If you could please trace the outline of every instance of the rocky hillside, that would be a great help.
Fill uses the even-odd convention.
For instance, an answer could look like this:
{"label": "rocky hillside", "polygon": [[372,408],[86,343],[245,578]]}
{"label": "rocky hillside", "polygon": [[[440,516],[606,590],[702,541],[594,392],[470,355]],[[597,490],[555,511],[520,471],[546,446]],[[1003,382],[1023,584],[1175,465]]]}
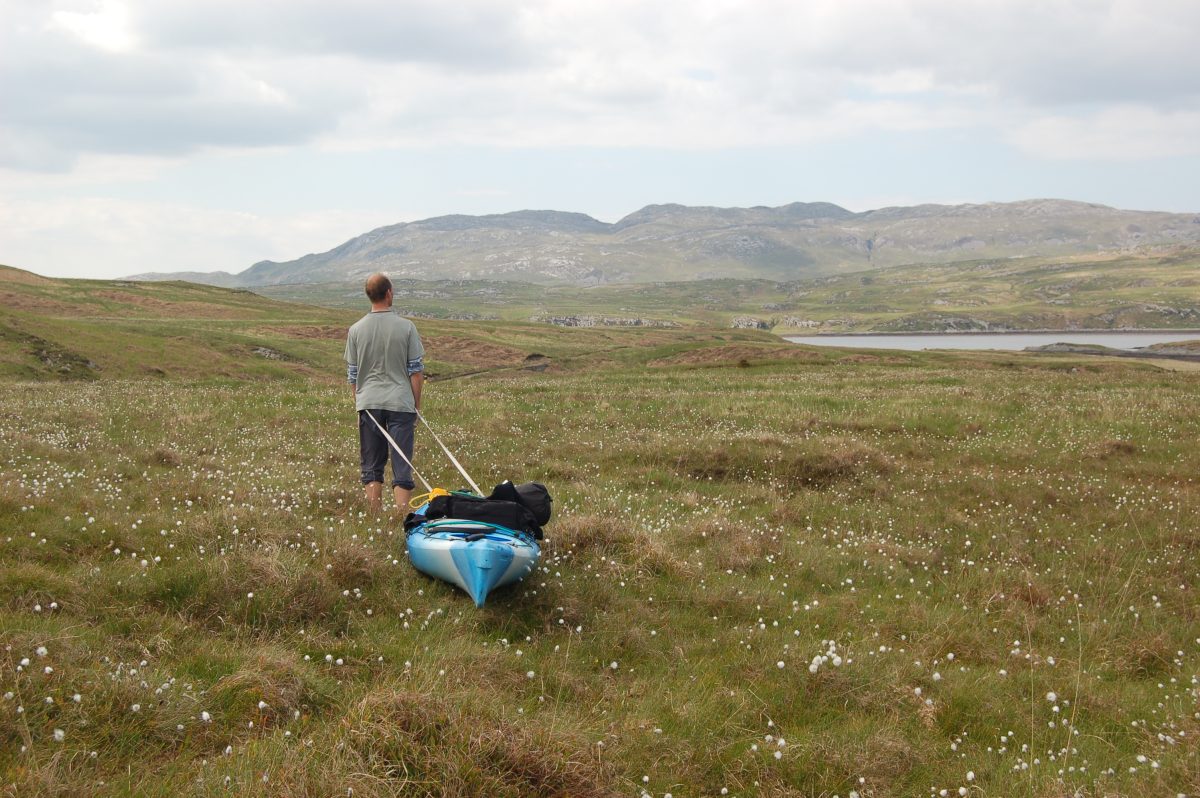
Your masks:
{"label": "rocky hillside", "polygon": [[139,274],[135,279],[186,279],[230,287],[355,281],[379,269],[398,277],[429,279],[481,279],[588,284],[736,277],[787,280],[916,263],[939,263],[971,259],[1129,252],[1165,246],[1200,244],[1200,215],[1118,210],[1099,205],[1057,199],[971,205],[894,207],[858,213],[827,203],[795,203],[779,207],[727,208],[651,205],[609,225],[582,214],[529,210],[490,216],[447,216],[377,228],[330,250],[283,263],[263,261],[238,274]]}

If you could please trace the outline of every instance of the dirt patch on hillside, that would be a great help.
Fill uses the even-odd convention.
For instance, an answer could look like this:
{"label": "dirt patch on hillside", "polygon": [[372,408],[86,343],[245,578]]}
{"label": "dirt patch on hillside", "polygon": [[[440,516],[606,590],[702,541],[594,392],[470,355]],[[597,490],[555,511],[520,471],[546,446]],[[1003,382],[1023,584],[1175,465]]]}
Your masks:
{"label": "dirt patch on hillside", "polygon": [[0,305],[10,309],[59,314],[78,314],[78,307],[69,303],[34,295],[4,291],[0,291]]}
{"label": "dirt patch on hillside", "polygon": [[345,340],[348,330],[348,326],[328,325],[297,325],[293,326],[274,326],[258,328],[261,332],[277,334],[297,339]]}
{"label": "dirt patch on hillside", "polygon": [[728,346],[705,347],[650,361],[649,366],[696,365],[748,365],[756,363],[785,360],[800,360],[807,361],[820,359],[820,355],[813,351],[796,347],[778,346],[726,345]]}
{"label": "dirt patch on hillside", "polygon": [[469,366],[510,366],[525,363],[528,354],[515,348],[458,336],[430,336],[424,340],[427,360],[431,358]]}
{"label": "dirt patch on hillside", "polygon": [[51,278],[47,278],[33,273],[9,267],[0,266],[0,282],[4,282],[33,285],[53,285],[59,282]]}
{"label": "dirt patch on hillside", "polygon": [[892,356],[884,356],[861,353],[843,355],[836,362],[840,364],[874,364],[895,365],[908,364],[910,361],[904,357]]}
{"label": "dirt patch on hillside", "polygon": [[239,309],[202,302],[175,302],[118,291],[98,291],[93,294],[94,297],[132,306],[160,316],[191,318],[235,319],[245,317],[247,313]]}

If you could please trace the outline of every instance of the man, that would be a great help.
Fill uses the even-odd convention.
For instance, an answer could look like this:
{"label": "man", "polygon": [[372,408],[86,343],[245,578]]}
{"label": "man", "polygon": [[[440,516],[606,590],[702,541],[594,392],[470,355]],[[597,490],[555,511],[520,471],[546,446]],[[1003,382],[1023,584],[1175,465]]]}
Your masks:
{"label": "man", "polygon": [[393,449],[370,416],[386,429],[411,462],[415,424],[420,407],[423,379],[423,346],[414,324],[392,311],[393,291],[391,280],[384,274],[376,272],[367,279],[364,290],[371,303],[371,311],[349,329],[345,351],[348,381],[351,385],[359,418],[361,477],[370,511],[377,514],[381,509],[385,465],[391,451],[393,496],[398,512],[405,513],[414,486],[411,467]]}

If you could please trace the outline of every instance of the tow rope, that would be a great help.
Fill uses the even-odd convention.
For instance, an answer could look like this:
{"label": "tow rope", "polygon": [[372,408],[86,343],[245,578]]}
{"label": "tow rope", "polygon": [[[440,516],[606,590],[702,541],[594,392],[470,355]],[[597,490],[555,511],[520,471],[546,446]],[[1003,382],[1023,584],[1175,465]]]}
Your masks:
{"label": "tow rope", "polygon": [[450,496],[450,492],[442,488],[433,488],[430,492],[414,496],[410,500],[410,508],[415,510],[439,496]]}
{"label": "tow rope", "polygon": [[473,489],[478,496],[484,495],[478,486],[430,426],[423,415],[418,412],[418,416],[427,429],[451,461]]}
{"label": "tow rope", "polygon": [[385,428],[376,420],[369,410],[364,411],[393,448],[409,466],[413,473],[421,482],[428,492],[432,493],[434,489],[416,469],[412,462],[405,454]]}
{"label": "tow rope", "polygon": [[[427,493],[419,497],[414,497],[413,502],[418,498],[424,499],[442,495],[449,495],[449,492],[441,488],[434,488],[417,470],[411,461],[388,432],[369,411],[364,411],[392,447],[409,466],[413,473],[426,489]],[[424,416],[418,413],[418,417],[459,472],[478,495],[483,497],[483,493],[461,464],[428,423]]]}

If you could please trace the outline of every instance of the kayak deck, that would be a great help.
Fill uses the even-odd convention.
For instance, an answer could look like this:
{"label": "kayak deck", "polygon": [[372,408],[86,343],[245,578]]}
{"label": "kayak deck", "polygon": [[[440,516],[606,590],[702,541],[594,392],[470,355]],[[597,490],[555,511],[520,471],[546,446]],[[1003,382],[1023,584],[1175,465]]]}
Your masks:
{"label": "kayak deck", "polygon": [[446,518],[424,522],[407,532],[407,547],[410,560],[417,570],[457,586],[469,594],[477,607],[482,607],[492,589],[517,582],[533,571],[540,556],[540,549],[531,535],[486,522]]}

